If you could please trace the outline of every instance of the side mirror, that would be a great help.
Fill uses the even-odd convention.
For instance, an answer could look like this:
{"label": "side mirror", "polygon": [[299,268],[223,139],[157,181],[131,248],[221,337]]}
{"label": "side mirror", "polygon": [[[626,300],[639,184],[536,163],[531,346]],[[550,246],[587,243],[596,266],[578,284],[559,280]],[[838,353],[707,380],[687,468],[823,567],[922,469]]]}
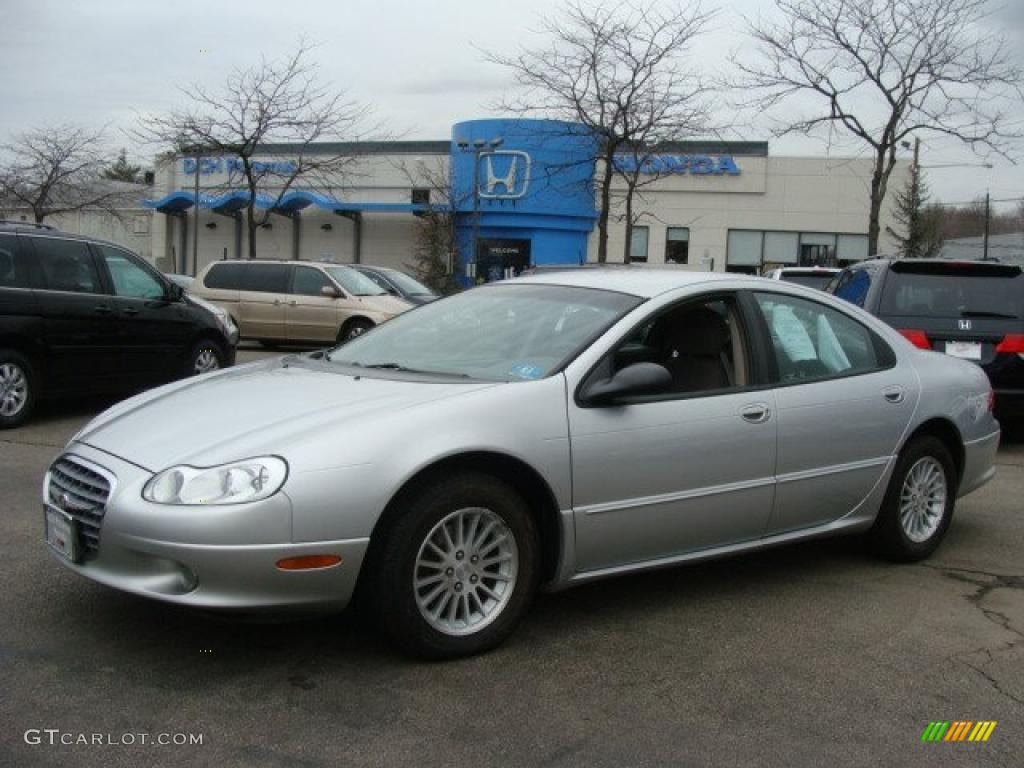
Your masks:
{"label": "side mirror", "polygon": [[339,294],[338,290],[335,287],[326,285],[321,288],[322,295],[332,298],[338,298]]}
{"label": "side mirror", "polygon": [[166,283],[165,300],[172,302],[181,300],[185,293],[184,288],[178,284],[171,281]]}
{"label": "side mirror", "polygon": [[582,398],[590,405],[612,404],[624,397],[658,393],[666,390],[671,385],[672,377],[669,371],[659,364],[648,362],[639,362],[622,368],[610,378],[594,382],[587,386],[582,394]]}

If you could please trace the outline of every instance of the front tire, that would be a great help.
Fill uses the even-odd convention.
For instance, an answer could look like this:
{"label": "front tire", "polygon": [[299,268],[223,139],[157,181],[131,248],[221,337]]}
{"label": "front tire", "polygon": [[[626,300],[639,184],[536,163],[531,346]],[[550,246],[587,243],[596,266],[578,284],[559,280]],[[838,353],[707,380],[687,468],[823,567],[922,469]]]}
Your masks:
{"label": "front tire", "polygon": [[930,434],[916,438],[906,445],[898,459],[876,522],[869,535],[876,550],[891,559],[904,562],[914,562],[928,557],[937,549],[950,525],[954,509],[957,486],[957,472],[950,452],[942,441]]}
{"label": "front tire", "polygon": [[24,423],[32,413],[36,399],[37,380],[31,362],[22,354],[13,350],[0,350],[0,429],[14,428]]}
{"label": "front tire", "polygon": [[218,344],[210,340],[200,340],[192,349],[186,361],[185,376],[193,376],[211,372],[224,367],[225,359],[224,353]]}
{"label": "front tire", "polygon": [[495,648],[515,630],[532,600],[539,581],[539,538],[536,525],[524,501],[512,488],[491,476],[475,473],[462,473],[425,487],[403,502],[403,513],[385,533],[380,555],[371,562],[372,603],[380,625],[393,643],[412,656],[437,660],[473,655]]}
{"label": "front tire", "polygon": [[374,327],[374,323],[367,319],[361,318],[357,318],[347,322],[340,331],[338,337],[338,342],[342,344],[360,336]]}

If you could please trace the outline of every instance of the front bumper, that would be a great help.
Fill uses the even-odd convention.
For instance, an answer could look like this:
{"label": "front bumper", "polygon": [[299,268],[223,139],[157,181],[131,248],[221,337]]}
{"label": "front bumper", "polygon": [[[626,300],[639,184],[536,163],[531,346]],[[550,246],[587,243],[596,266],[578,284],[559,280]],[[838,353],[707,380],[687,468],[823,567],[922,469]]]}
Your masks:
{"label": "front bumper", "polygon": [[964,443],[964,467],[958,491],[958,497],[963,496],[975,490],[993,478],[996,472],[995,461],[1000,439],[1000,429],[979,439]]}
{"label": "front bumper", "polygon": [[[52,555],[65,567],[93,581],[131,593],[178,604],[202,608],[247,610],[325,607],[340,609],[350,601],[368,544],[368,538],[294,543],[291,539],[291,502],[283,492],[257,503],[227,507],[176,507],[150,504],[141,498],[141,489],[152,473],[88,445],[73,443],[65,452],[103,468],[117,479],[104,513],[97,550],[85,559],[75,563],[48,547]],[[342,559],[336,566],[305,570],[280,570],[275,564],[282,559],[307,555],[334,555]]]}

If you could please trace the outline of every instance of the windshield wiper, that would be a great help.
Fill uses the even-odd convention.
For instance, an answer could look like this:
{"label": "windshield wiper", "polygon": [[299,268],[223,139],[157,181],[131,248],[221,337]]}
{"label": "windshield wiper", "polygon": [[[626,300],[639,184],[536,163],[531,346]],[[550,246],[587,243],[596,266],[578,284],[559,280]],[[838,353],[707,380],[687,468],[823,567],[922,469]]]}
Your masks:
{"label": "windshield wiper", "polygon": [[1011,319],[1018,319],[1018,315],[982,310],[963,310],[961,313],[961,317],[985,317]]}
{"label": "windshield wiper", "polygon": [[450,377],[461,378],[471,378],[468,374],[462,373],[411,368],[394,362],[390,362],[367,364],[353,362],[348,364],[353,366],[371,369],[392,370],[405,373],[409,373]]}

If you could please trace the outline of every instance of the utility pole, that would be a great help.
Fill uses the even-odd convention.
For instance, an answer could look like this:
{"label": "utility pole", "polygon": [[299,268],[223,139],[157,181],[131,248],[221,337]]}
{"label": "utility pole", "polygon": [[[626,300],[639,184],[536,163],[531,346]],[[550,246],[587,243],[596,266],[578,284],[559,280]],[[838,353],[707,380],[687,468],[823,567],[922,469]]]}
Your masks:
{"label": "utility pole", "polygon": [[987,189],[985,199],[985,215],[984,224],[983,247],[983,260],[987,262],[989,255],[989,242],[990,220],[991,216],[990,211],[990,193]]}
{"label": "utility pole", "polygon": [[183,267],[183,273],[195,276],[198,269],[198,241],[199,219],[199,196],[200,180],[201,148],[196,144],[195,153],[195,170],[194,193],[194,218],[192,252],[192,269],[189,271],[186,257]]}

